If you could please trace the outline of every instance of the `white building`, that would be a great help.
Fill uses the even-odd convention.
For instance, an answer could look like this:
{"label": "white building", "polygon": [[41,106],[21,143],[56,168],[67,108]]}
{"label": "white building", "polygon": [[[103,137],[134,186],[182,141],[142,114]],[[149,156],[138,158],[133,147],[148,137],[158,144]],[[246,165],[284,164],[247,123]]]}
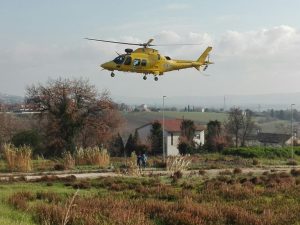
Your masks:
{"label": "white building", "polygon": [[[180,119],[173,119],[171,120],[165,120],[164,127],[165,147],[166,155],[178,155],[179,153],[178,147],[180,134],[181,134],[181,126],[182,120]],[[137,128],[137,131],[141,142],[145,144],[149,143],[149,139],[151,132],[152,127],[152,123],[147,123],[141,127]],[[196,126],[196,130],[194,140],[197,145],[202,145],[204,144],[205,136],[205,126],[197,125]],[[160,122],[162,125],[162,121],[157,121]]]}

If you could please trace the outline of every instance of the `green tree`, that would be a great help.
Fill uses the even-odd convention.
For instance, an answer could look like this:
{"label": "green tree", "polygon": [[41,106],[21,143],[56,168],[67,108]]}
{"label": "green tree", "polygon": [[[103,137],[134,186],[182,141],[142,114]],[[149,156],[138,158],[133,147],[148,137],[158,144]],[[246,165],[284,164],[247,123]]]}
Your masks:
{"label": "green tree", "polygon": [[194,146],[194,139],[196,128],[193,121],[191,120],[183,120],[181,124],[181,138],[186,139],[187,143],[191,146]]}
{"label": "green tree", "polygon": [[132,134],[130,134],[128,138],[125,146],[125,150],[126,156],[130,157],[132,152],[136,150],[136,145]]}
{"label": "green tree", "polygon": [[134,143],[136,146],[141,144],[140,141],[139,134],[136,128],[134,135],[133,134],[133,139]]}
{"label": "green tree", "polygon": [[219,143],[217,142],[219,138],[221,135],[221,122],[217,120],[213,121],[209,121],[209,122],[207,125],[207,129],[205,137],[205,148],[210,151],[217,151]]}
{"label": "green tree", "polygon": [[194,139],[196,128],[193,121],[191,120],[183,120],[181,124],[181,137],[180,135],[179,140],[178,149],[180,154],[191,154],[196,152],[195,146]]}
{"label": "green tree", "polygon": [[162,138],[163,132],[162,127],[160,122],[156,121],[152,123],[152,127],[150,131],[150,137],[151,149],[151,153],[155,155],[158,154],[162,154],[163,152],[163,136]]}
{"label": "green tree", "polygon": [[114,137],[109,150],[111,156],[124,156],[124,151],[125,149],[123,140],[119,133],[118,132],[117,136]]}

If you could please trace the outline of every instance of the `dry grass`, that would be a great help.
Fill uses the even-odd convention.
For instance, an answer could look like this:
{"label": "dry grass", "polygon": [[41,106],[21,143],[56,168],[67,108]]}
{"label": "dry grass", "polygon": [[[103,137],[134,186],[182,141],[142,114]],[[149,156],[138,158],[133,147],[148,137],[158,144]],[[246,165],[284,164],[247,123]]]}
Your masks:
{"label": "dry grass", "polygon": [[136,152],[132,152],[128,162],[127,167],[126,173],[129,175],[134,176],[139,176],[141,175],[141,171],[137,164],[137,155],[134,153]]}
{"label": "dry grass", "polygon": [[79,148],[76,152],[75,157],[76,165],[96,165],[102,168],[105,168],[109,166],[110,162],[110,157],[106,149],[101,149],[98,147],[94,147],[92,148],[88,148],[82,149],[84,148]]}
{"label": "dry grass", "polygon": [[69,202],[68,201],[65,207],[66,211],[65,212],[64,217],[62,221],[62,225],[67,225],[70,219],[70,216],[72,208],[76,207],[75,206],[74,202],[76,197],[77,197],[78,193],[79,190],[77,190],[74,194],[72,198],[71,198]]}
{"label": "dry grass", "polygon": [[167,170],[171,172],[173,174],[178,171],[184,171],[188,169],[189,165],[191,162],[192,161],[187,158],[189,157],[183,156],[169,156],[167,159],[167,164],[166,162],[167,168]]}
{"label": "dry grass", "polygon": [[64,169],[74,169],[75,167],[75,160],[71,154],[70,152],[65,152],[63,155],[62,159],[64,167],[66,168]]}
{"label": "dry grass", "polygon": [[4,144],[3,149],[4,158],[7,164],[7,166],[8,170],[13,171],[24,172],[28,172],[32,170],[32,160],[31,162],[32,149],[28,146],[24,146],[17,148],[11,144]]}

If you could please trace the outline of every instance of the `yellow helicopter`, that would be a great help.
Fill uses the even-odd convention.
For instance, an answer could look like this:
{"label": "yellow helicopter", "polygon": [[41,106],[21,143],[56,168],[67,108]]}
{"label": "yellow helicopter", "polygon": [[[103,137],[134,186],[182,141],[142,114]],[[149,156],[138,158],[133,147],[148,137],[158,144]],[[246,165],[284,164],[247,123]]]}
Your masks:
{"label": "yellow helicopter", "polygon": [[[154,80],[157,81],[159,75],[163,75],[165,72],[169,72],[175,70],[179,70],[189,68],[194,68],[198,70],[203,66],[204,72],[208,67],[208,65],[213,63],[209,61],[209,53],[212,49],[212,47],[207,47],[206,49],[197,60],[179,60],[171,59],[170,57],[161,55],[158,51],[154,49],[148,47],[155,46],[167,46],[165,45],[157,45],[151,44],[155,39],[151,39],[145,43],[132,43],[112,41],[97,39],[89,38],[85,38],[88,40],[104,42],[120,44],[129,45],[141,46],[143,48],[138,48],[135,50],[129,48],[125,49],[126,54],[120,54],[113,60],[105,63],[100,66],[106,70],[111,71],[111,77],[114,77],[115,75],[114,71],[133,72],[144,74],[143,79],[146,80],[148,74],[154,75]],[[200,45],[198,44],[170,44],[173,45]]]}

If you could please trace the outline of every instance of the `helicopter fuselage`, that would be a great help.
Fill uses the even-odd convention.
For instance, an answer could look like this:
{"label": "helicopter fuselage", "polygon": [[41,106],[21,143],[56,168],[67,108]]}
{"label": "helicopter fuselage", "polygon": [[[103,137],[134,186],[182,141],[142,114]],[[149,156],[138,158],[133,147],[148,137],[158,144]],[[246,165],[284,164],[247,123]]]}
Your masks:
{"label": "helicopter fuselage", "polygon": [[199,70],[200,67],[211,63],[205,60],[212,48],[208,47],[204,53],[200,57],[197,61],[187,60],[172,60],[170,57],[161,55],[157,50],[150,48],[139,48],[134,51],[130,53],[120,55],[113,60],[105,63],[101,65],[102,68],[111,71],[118,70],[116,71],[133,72],[140,73],[145,75],[149,74],[158,75],[162,75],[166,72],[194,67]]}

